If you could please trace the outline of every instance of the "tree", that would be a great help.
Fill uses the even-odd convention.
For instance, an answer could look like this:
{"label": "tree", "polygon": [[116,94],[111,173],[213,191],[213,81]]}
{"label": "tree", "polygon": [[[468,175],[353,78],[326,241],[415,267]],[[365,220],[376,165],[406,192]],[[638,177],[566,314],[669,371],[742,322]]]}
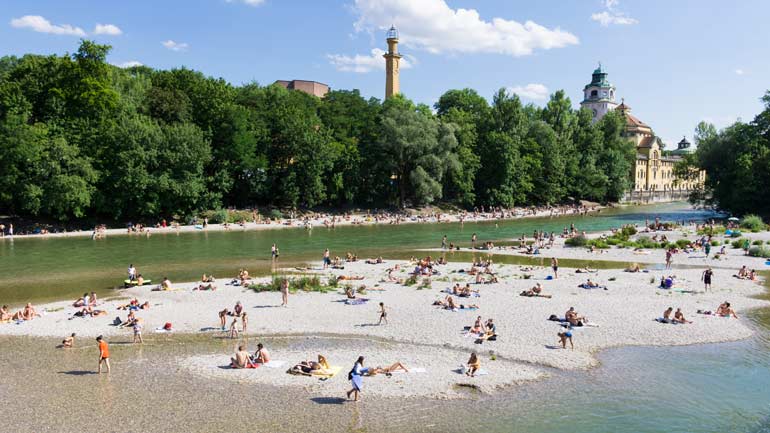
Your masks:
{"label": "tree", "polygon": [[442,179],[447,170],[448,165],[456,163],[456,155],[454,151],[458,143],[454,135],[454,126],[447,124],[441,124],[431,115],[402,97],[388,99],[384,105],[380,129],[380,148],[381,154],[380,163],[391,175],[395,189],[396,204],[401,208],[409,201],[415,205],[430,204],[442,197]]}

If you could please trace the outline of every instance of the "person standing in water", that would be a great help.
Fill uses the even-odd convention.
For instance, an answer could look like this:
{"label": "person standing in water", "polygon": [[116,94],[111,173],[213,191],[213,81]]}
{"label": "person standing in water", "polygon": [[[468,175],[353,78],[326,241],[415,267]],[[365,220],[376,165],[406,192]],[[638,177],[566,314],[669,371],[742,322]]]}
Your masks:
{"label": "person standing in water", "polygon": [[473,249],[477,248],[476,247],[477,236],[475,232],[474,234],[473,232],[471,240],[472,248]]}
{"label": "person standing in water", "polygon": [[272,260],[276,260],[278,256],[278,251],[277,247],[275,243],[273,243],[271,249],[271,256]]}
{"label": "person standing in water", "polygon": [[102,366],[103,362],[106,365],[107,373],[110,373],[109,351],[109,347],[107,343],[101,335],[96,338],[98,345],[99,351],[98,374],[102,374]]}
{"label": "person standing in water", "polygon": [[330,257],[330,253],[328,248],[326,248],[323,254],[323,269],[326,270],[331,263]]}
{"label": "person standing in water", "polygon": [[447,248],[447,237],[445,234],[442,239],[441,246],[442,250],[446,250]]}

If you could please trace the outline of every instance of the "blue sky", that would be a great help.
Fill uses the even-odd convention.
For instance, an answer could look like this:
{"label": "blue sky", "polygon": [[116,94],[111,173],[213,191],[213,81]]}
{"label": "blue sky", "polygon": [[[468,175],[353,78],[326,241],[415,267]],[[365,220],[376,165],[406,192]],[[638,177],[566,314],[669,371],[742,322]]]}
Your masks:
{"label": "blue sky", "polygon": [[415,101],[431,104],[447,89],[472,87],[488,99],[500,87],[518,90],[525,101],[542,105],[546,94],[564,88],[576,107],[598,61],[602,62],[617,90],[638,117],[650,125],[671,147],[684,135],[690,136],[698,120],[709,120],[721,128],[739,118],[748,121],[762,108],[758,98],[770,87],[770,59],[768,54],[770,2],[762,0],[721,1],[711,0],[541,0],[537,1],[493,0],[158,0],[108,1],[0,0],[0,55],[65,53],[75,51],[81,36],[114,46],[108,61],[117,64],[136,62],[162,69],[186,66],[237,84],[255,81],[266,85],[277,79],[306,79],[324,82],[337,89],[360,89],[365,96],[383,97],[384,73],[378,51],[385,48],[385,29],[394,23],[401,32],[401,51],[410,65],[401,72],[401,91]]}

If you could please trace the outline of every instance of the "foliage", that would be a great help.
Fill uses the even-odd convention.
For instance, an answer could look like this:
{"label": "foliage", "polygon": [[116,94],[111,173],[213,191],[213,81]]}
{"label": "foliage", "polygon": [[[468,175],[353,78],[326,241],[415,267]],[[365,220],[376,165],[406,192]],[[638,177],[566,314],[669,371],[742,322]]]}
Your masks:
{"label": "foliage", "polygon": [[147,67],[119,68],[105,62],[111,47],[84,40],[73,55],[2,57],[0,67],[0,208],[13,215],[68,220],[95,216],[119,220],[206,217],[212,222],[236,222],[251,217],[223,210],[229,208],[272,208],[272,218],[282,218],[279,209],[348,206],[386,207],[421,206],[442,202],[467,209],[477,206],[550,205],[581,198],[603,202],[617,200],[628,188],[634,146],[622,136],[622,118],[612,113],[594,124],[589,110],[575,110],[563,91],[555,92],[543,108],[523,104],[518,96],[501,89],[488,101],[472,89],[454,89],[442,94],[432,111],[401,96],[384,101],[363,98],[358,90],[334,90],[321,98],[275,86],[261,86],[253,82],[239,87],[190,69],[155,70]]}
{"label": "foliage", "polygon": [[770,258],[770,248],[769,248],[762,246],[754,246],[749,249],[748,253],[750,256],[755,257]]}
{"label": "foliage", "polygon": [[273,275],[272,279],[266,283],[253,284],[248,287],[255,292],[274,291],[280,291],[283,280],[288,279],[290,292],[302,291],[307,292],[318,292],[325,293],[331,290],[332,287],[321,283],[320,277],[314,275],[310,276],[302,276],[294,278],[290,278],[282,276]]}
{"label": "foliage", "polygon": [[763,230],[766,228],[766,224],[765,224],[760,216],[753,214],[748,214],[743,217],[740,222],[740,227],[749,230],[753,232],[758,232]]}
{"label": "foliage", "polygon": [[565,245],[573,247],[582,247],[587,246],[588,242],[587,238],[581,235],[582,236],[576,236],[565,240]]}

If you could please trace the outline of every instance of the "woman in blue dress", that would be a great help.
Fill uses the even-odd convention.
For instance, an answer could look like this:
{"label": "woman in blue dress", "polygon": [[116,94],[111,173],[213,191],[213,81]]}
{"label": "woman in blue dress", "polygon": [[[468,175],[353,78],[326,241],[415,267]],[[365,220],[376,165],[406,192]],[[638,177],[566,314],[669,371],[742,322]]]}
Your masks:
{"label": "woman in blue dress", "polygon": [[349,379],[352,384],[352,389],[347,392],[347,398],[350,399],[351,394],[354,394],[354,401],[358,401],[359,397],[359,393],[362,388],[362,379],[363,375],[367,374],[369,370],[368,368],[364,368],[364,357],[360,355],[351,371],[349,373]]}

